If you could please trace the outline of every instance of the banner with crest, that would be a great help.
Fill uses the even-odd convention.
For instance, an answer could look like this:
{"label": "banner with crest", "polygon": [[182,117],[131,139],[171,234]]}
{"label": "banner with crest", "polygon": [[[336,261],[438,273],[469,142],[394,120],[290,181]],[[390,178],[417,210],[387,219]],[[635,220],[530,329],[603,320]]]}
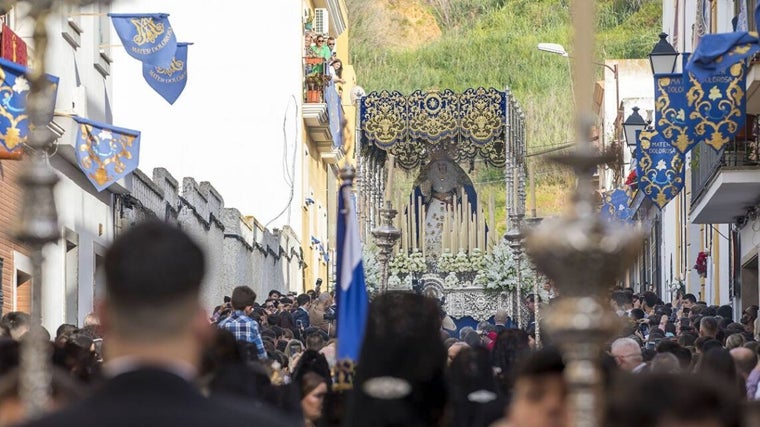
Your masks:
{"label": "banner with crest", "polygon": [[654,126],[658,133],[669,142],[681,153],[688,153],[699,141],[691,138],[687,123],[687,115],[690,110],[685,88],[683,74],[655,75],[655,117]]}
{"label": "banner with crest", "polygon": [[102,191],[137,168],[139,161],[140,131],[124,129],[74,116],[74,120],[78,123],[78,131],[75,149],[77,161],[80,168],[97,190]]}
{"label": "banner with crest", "polygon": [[[27,69],[23,66],[0,58],[0,101],[0,159],[19,159],[23,152],[23,147],[27,140],[29,133],[29,124],[26,109],[26,102],[30,87],[29,83],[25,76]],[[58,77],[47,75],[50,84],[47,95],[51,103],[49,110],[49,119],[52,120],[56,99],[58,84]]]}
{"label": "banner with crest", "polygon": [[636,152],[637,160],[637,167],[638,189],[644,193],[660,210],[684,188],[684,163],[685,155],[677,150],[674,146],[655,130],[644,130],[639,133],[639,146]]}
{"label": "banner with crest", "polygon": [[149,85],[170,104],[174,103],[182,93],[187,83],[187,62],[188,46],[193,43],[177,43],[177,48],[171,63],[171,67],[165,68],[151,65],[147,63],[143,63],[143,74],[144,78]]}
{"label": "banner with crest", "polygon": [[606,220],[611,221],[630,221],[633,215],[633,211],[630,207],[630,200],[629,193],[623,189],[617,189],[603,193],[603,202],[601,210],[601,217]]}
{"label": "banner with crest", "polygon": [[746,98],[745,94],[746,80],[746,66],[744,62],[738,62],[723,71],[701,78],[686,70],[684,73],[689,112],[687,116],[686,126],[689,131],[689,139],[697,141],[703,141],[718,152],[743,128],[746,118]]}
{"label": "banner with crest", "polygon": [[115,29],[127,53],[131,56],[145,63],[166,69],[171,68],[177,47],[176,37],[168,19],[169,15],[164,13],[148,14],[119,14],[111,13],[107,15],[111,18]]}

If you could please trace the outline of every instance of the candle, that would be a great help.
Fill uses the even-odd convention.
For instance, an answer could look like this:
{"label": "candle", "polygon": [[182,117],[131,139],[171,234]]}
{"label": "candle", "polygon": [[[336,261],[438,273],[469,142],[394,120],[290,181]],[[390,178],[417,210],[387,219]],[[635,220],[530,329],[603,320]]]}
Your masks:
{"label": "candle", "polygon": [[427,216],[425,210],[425,205],[420,200],[420,246],[422,249],[422,257],[425,258],[425,248],[427,241],[427,237],[425,234],[425,230],[427,227]]}
{"label": "candle", "polygon": [[479,222],[480,231],[479,238],[479,246],[481,251],[485,253],[486,249],[486,229],[485,216],[483,211],[479,211],[479,217],[480,221]]}
{"label": "candle", "polygon": [[[495,231],[492,231],[491,236],[495,235],[496,226],[495,223],[495,219],[494,204],[495,206],[494,197],[494,193],[490,191],[489,198],[488,206],[489,212],[489,221],[490,227]],[[490,242],[487,245],[487,250],[490,255],[491,249],[492,246]],[[489,240],[493,241],[493,238]]]}
{"label": "candle", "polygon": [[407,246],[407,241],[408,233],[406,230],[406,224],[407,222],[406,217],[407,213],[403,213],[399,218],[400,223],[401,237],[401,248],[405,253]]}
{"label": "candle", "polygon": [[388,173],[385,192],[384,200],[391,200],[393,192],[392,188],[393,184],[393,178],[395,166],[395,159],[393,155],[388,155],[387,163],[388,165]]}

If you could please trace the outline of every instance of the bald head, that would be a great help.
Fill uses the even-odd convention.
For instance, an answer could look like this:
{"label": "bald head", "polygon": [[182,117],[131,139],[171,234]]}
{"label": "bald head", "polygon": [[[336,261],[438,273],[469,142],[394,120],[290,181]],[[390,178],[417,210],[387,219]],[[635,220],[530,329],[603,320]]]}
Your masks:
{"label": "bald head", "polygon": [[730,354],[736,366],[738,372],[742,377],[746,379],[757,364],[758,358],[756,353],[749,349],[744,347],[738,347],[730,350]]}
{"label": "bald head", "polygon": [[643,361],[641,349],[636,341],[630,338],[619,338],[612,343],[610,353],[614,358],[618,366],[623,370],[630,371],[634,369],[642,363]]}

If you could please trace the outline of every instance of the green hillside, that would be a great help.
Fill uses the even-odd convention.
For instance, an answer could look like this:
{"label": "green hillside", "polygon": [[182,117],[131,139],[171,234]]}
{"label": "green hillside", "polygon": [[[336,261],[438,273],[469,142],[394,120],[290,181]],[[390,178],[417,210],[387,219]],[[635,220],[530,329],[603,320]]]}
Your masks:
{"label": "green hillside", "polygon": [[[350,14],[352,62],[357,72],[358,83],[368,91],[394,88],[406,94],[416,89],[452,89],[456,91],[479,86],[502,88],[509,85],[526,112],[529,147],[533,150],[564,143],[572,138],[572,124],[573,115],[569,66],[564,57],[536,50],[539,42],[561,43],[572,54],[569,0],[347,0]],[[661,2],[657,0],[599,0],[597,18],[597,55],[599,59],[645,58],[656,41],[661,27]],[[558,176],[555,168],[539,164],[536,175],[539,182],[539,215],[554,214],[560,209],[563,199],[557,195],[565,191],[568,180]],[[489,187],[500,177],[492,171],[476,179]],[[603,78],[600,66],[598,78]]]}

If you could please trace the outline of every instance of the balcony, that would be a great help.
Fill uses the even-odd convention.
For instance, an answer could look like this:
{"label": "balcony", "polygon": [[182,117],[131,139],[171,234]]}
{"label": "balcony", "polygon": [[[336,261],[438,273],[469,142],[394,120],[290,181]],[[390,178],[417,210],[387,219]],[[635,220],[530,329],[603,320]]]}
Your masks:
{"label": "balcony", "polygon": [[329,164],[335,164],[343,157],[342,147],[343,143],[341,134],[343,114],[340,96],[337,92],[334,84],[330,82],[330,77],[325,72],[327,64],[322,58],[304,57],[304,76],[305,97],[302,111],[305,125],[309,138],[319,153],[323,161]]}
{"label": "balcony", "polygon": [[[707,145],[700,145],[692,151],[691,186],[692,190],[691,211],[693,223],[704,224],[732,223],[737,218],[746,214],[747,208],[756,205],[760,199],[760,165],[757,139],[746,140],[742,136],[717,153]],[[754,118],[748,116],[746,121],[750,124],[754,123]]]}
{"label": "balcony", "polygon": [[760,56],[756,55],[753,59],[749,70],[747,74],[747,87],[746,92],[747,102],[747,106],[746,110],[747,114],[752,114],[756,115],[760,114]]}

